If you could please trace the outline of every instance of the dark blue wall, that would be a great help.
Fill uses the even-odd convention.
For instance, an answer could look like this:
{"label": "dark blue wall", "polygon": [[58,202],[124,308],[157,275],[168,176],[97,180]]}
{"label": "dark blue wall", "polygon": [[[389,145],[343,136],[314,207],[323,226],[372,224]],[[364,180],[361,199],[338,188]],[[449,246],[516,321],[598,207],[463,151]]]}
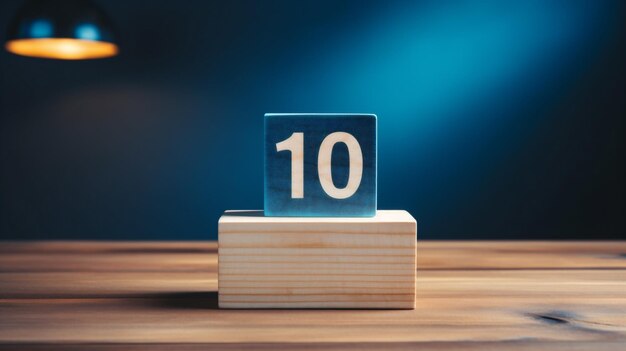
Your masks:
{"label": "dark blue wall", "polygon": [[[365,112],[379,115],[379,208],[406,208],[418,219],[421,238],[626,238],[625,149],[625,2],[619,1],[417,2],[413,1],[111,1],[98,1],[115,22],[121,42],[121,55],[111,59],[75,62],[23,58],[0,52],[0,237],[7,239],[62,238],[109,239],[215,239],[218,215],[225,209],[257,209],[263,207],[263,113],[268,112]],[[5,28],[21,1],[1,1],[0,28]]]}

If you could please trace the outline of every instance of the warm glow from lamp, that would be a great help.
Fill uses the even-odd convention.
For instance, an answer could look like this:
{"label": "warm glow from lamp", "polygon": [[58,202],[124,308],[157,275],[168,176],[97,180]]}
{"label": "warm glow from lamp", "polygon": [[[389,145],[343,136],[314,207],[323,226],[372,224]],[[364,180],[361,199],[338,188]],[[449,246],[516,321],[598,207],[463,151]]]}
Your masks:
{"label": "warm glow from lamp", "polygon": [[98,8],[91,0],[27,0],[19,10],[8,28],[5,45],[6,50],[17,55],[41,58],[71,60],[93,59],[110,57],[118,54],[119,47],[114,34],[112,26],[105,13]]}
{"label": "warm glow from lamp", "polygon": [[39,38],[35,39],[16,39],[7,42],[5,46],[8,51],[18,55],[45,58],[72,60],[88,59],[109,57],[117,54],[118,49],[115,44],[107,42],[78,39],[64,38]]}

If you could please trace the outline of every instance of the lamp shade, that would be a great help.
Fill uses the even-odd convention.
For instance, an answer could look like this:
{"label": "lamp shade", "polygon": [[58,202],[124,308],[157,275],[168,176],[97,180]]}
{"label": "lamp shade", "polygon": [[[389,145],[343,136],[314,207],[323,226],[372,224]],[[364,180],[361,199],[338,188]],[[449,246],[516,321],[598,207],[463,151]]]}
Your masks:
{"label": "lamp shade", "polygon": [[103,12],[91,2],[86,0],[30,0],[20,9],[9,27],[5,48],[10,52],[18,55],[45,58],[73,60],[101,58],[113,56],[118,53],[118,47],[115,42],[110,22]]}

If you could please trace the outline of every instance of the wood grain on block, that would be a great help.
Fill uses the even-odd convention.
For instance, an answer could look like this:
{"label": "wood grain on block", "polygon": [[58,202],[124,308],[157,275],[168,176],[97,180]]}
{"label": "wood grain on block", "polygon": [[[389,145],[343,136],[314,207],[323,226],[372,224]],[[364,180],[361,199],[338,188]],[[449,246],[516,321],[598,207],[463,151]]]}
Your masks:
{"label": "wood grain on block", "polygon": [[375,217],[327,218],[305,217],[265,217],[262,211],[228,211],[219,219],[219,306],[223,308],[336,308],[415,309],[416,253],[416,221],[407,211],[378,211]]}

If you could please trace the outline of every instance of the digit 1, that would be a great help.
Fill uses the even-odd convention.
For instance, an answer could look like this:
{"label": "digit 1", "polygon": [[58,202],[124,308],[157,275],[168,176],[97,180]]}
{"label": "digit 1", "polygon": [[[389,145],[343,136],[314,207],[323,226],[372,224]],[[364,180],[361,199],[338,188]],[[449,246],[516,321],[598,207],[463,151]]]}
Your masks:
{"label": "digit 1", "polygon": [[284,151],[291,151],[291,198],[304,198],[304,182],[303,178],[304,174],[303,170],[304,164],[304,138],[302,132],[295,132],[287,139],[276,144],[277,152]]}

